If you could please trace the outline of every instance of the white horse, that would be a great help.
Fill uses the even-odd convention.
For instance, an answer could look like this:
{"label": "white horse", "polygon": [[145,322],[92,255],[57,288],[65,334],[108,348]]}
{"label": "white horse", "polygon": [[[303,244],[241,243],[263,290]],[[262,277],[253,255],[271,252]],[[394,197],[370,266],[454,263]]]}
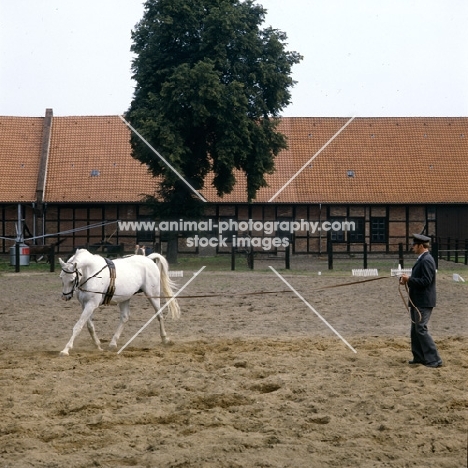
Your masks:
{"label": "white horse", "polygon": [[[94,311],[113,295],[110,304],[118,303],[120,311],[120,322],[114,335],[109,344],[109,348],[117,349],[117,342],[130,314],[129,303],[132,296],[140,291],[144,292],[156,312],[160,310],[160,295],[169,298],[173,296],[172,288],[174,284],[169,277],[167,260],[156,252],[146,257],[138,255],[115,259],[113,262],[115,269],[111,275],[111,268],[103,257],[91,253],[85,249],[78,249],[74,255],[66,262],[59,259],[62,270],[60,276],[62,280],[62,299],[68,301],[73,297],[73,293],[77,290],[77,297],[82,306],[81,316],[73,328],[72,336],[60,355],[67,356],[72,348],[75,338],[81,331],[85,323],[94,342],[98,349],[102,350],[100,341],[96,334],[94,325],[92,320]],[[166,335],[163,316],[159,313],[160,333],[163,344],[170,342]],[[168,306],[174,320],[180,316],[180,309],[175,299]],[[159,266],[154,261],[159,261]]]}

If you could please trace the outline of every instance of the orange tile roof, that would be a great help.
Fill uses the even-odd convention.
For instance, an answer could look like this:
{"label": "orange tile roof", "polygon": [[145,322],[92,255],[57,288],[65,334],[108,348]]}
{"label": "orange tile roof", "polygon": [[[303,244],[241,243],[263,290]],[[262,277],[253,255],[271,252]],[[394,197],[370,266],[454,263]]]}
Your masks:
{"label": "orange tile roof", "polygon": [[[282,192],[277,201],[294,199],[298,202],[318,202],[322,200],[331,203],[468,203],[468,118],[402,118],[398,119],[384,118],[361,118],[353,121],[312,163],[312,167],[305,169],[295,180],[293,184]],[[293,138],[303,142],[305,138],[304,133],[293,132]],[[354,177],[348,176],[348,171],[354,171]]]}
{"label": "orange tile roof", "polygon": [[[468,118],[356,118],[322,151],[293,180],[273,201],[277,203],[337,203],[341,204],[374,203],[386,204],[433,203],[468,203]],[[266,176],[269,187],[258,191],[256,202],[267,202],[350,120],[345,118],[283,118],[278,130],[287,135],[289,148],[276,157],[276,173]],[[226,198],[230,201],[245,202],[245,190],[237,190]],[[206,197],[212,200],[216,198],[213,190],[205,190]]]}
{"label": "orange tile roof", "polygon": [[[281,193],[276,193],[350,120],[346,118],[283,118],[278,130],[287,135],[289,147],[276,158],[276,173],[266,176],[269,186],[259,191],[255,202],[267,203],[274,195],[274,203],[328,203],[333,204],[380,203],[468,203],[468,118],[356,118],[303,169]],[[118,116],[92,116],[88,117],[54,117],[44,200],[49,203],[131,203],[140,201],[143,194],[154,194],[156,184],[146,167],[131,157],[130,131]],[[0,202],[34,202],[42,134],[42,118],[0,117],[0,176],[2,183],[0,194]],[[232,193],[219,199],[209,177],[202,193],[208,201],[215,203],[247,203],[245,177],[240,173],[236,173],[237,185]]]}
{"label": "orange tile roof", "polygon": [[36,189],[41,151],[43,118],[13,117],[5,117],[1,116],[0,122],[0,201],[6,203],[30,203],[36,201]]}
{"label": "orange tile roof", "polygon": [[71,202],[94,202],[101,203],[124,202],[139,202],[144,194],[154,194],[156,185],[146,167],[131,157],[130,132],[118,116],[91,116],[89,117],[54,117],[53,122],[48,174],[46,183],[45,200],[50,203]]}

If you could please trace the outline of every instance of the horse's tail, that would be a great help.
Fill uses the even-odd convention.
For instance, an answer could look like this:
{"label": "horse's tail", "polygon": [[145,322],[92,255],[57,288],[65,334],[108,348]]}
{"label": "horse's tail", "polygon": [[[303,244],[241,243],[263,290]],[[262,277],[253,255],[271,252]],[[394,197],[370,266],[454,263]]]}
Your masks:
{"label": "horse's tail", "polygon": [[[169,266],[167,260],[161,255],[157,253],[153,253],[149,255],[148,254],[148,258],[154,261],[159,263],[162,291],[163,295],[167,298],[173,296],[173,288],[176,289],[176,284],[170,279],[169,274]],[[180,317],[180,308],[176,298],[169,303],[168,307],[171,313],[172,318],[176,319]]]}

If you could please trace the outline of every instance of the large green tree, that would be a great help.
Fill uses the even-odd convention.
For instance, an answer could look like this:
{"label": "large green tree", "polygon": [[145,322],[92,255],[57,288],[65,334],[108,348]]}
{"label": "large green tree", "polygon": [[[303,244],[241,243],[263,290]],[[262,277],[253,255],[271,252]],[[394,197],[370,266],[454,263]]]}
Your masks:
{"label": "large green tree", "polygon": [[[219,196],[231,192],[236,182],[233,170],[242,170],[246,175],[248,201],[254,199],[258,189],[266,185],[264,174],[274,172],[274,157],[287,146],[286,137],[277,131],[278,117],[281,110],[290,103],[290,88],[294,85],[290,69],[303,58],[298,53],[285,50],[286,34],[273,28],[260,29],[267,10],[250,0],[146,0],[143,17],[132,33],[132,51],[136,54],[132,66],[136,86],[134,96],[126,117],[130,122],[180,173],[197,190],[203,188],[207,173],[213,172],[213,184]],[[191,212],[195,198],[187,187],[136,135],[132,135],[133,156],[148,165],[154,175],[163,177],[159,195],[168,204],[173,215],[177,217]]]}

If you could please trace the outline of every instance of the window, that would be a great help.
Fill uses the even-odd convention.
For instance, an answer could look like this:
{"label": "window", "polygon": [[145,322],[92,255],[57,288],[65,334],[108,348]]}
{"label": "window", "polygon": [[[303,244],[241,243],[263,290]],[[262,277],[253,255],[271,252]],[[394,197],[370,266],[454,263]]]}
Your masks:
{"label": "window", "polygon": [[[332,227],[330,232],[332,242],[364,242],[365,234],[365,222],[364,218],[356,218],[336,217],[329,220]],[[336,230],[336,227],[339,223],[342,229]]]}
{"label": "window", "polygon": [[371,219],[371,241],[375,243],[382,243],[387,241],[387,223],[386,218],[382,217],[375,217]]}
{"label": "window", "polygon": [[287,238],[291,241],[292,235],[289,230],[285,230],[281,229],[280,224],[281,222],[285,222],[289,223],[286,225],[290,226],[290,224],[293,220],[292,218],[288,217],[278,217],[277,220],[278,224],[278,228],[276,232],[276,236],[280,238]]}
{"label": "window", "polygon": [[[348,220],[350,223],[354,223],[354,230],[349,230],[348,236],[350,242],[354,242],[355,243],[359,242],[360,243],[364,242],[365,236],[365,227],[364,218],[349,218]],[[352,229],[352,224],[351,224],[351,228],[349,229]]]}
{"label": "window", "polygon": [[332,228],[330,231],[330,237],[332,242],[337,242],[337,243],[346,241],[345,233],[342,229],[338,230],[334,229],[338,224],[338,223],[342,226],[346,219],[345,217],[336,217],[334,218],[329,219],[330,225]]}

